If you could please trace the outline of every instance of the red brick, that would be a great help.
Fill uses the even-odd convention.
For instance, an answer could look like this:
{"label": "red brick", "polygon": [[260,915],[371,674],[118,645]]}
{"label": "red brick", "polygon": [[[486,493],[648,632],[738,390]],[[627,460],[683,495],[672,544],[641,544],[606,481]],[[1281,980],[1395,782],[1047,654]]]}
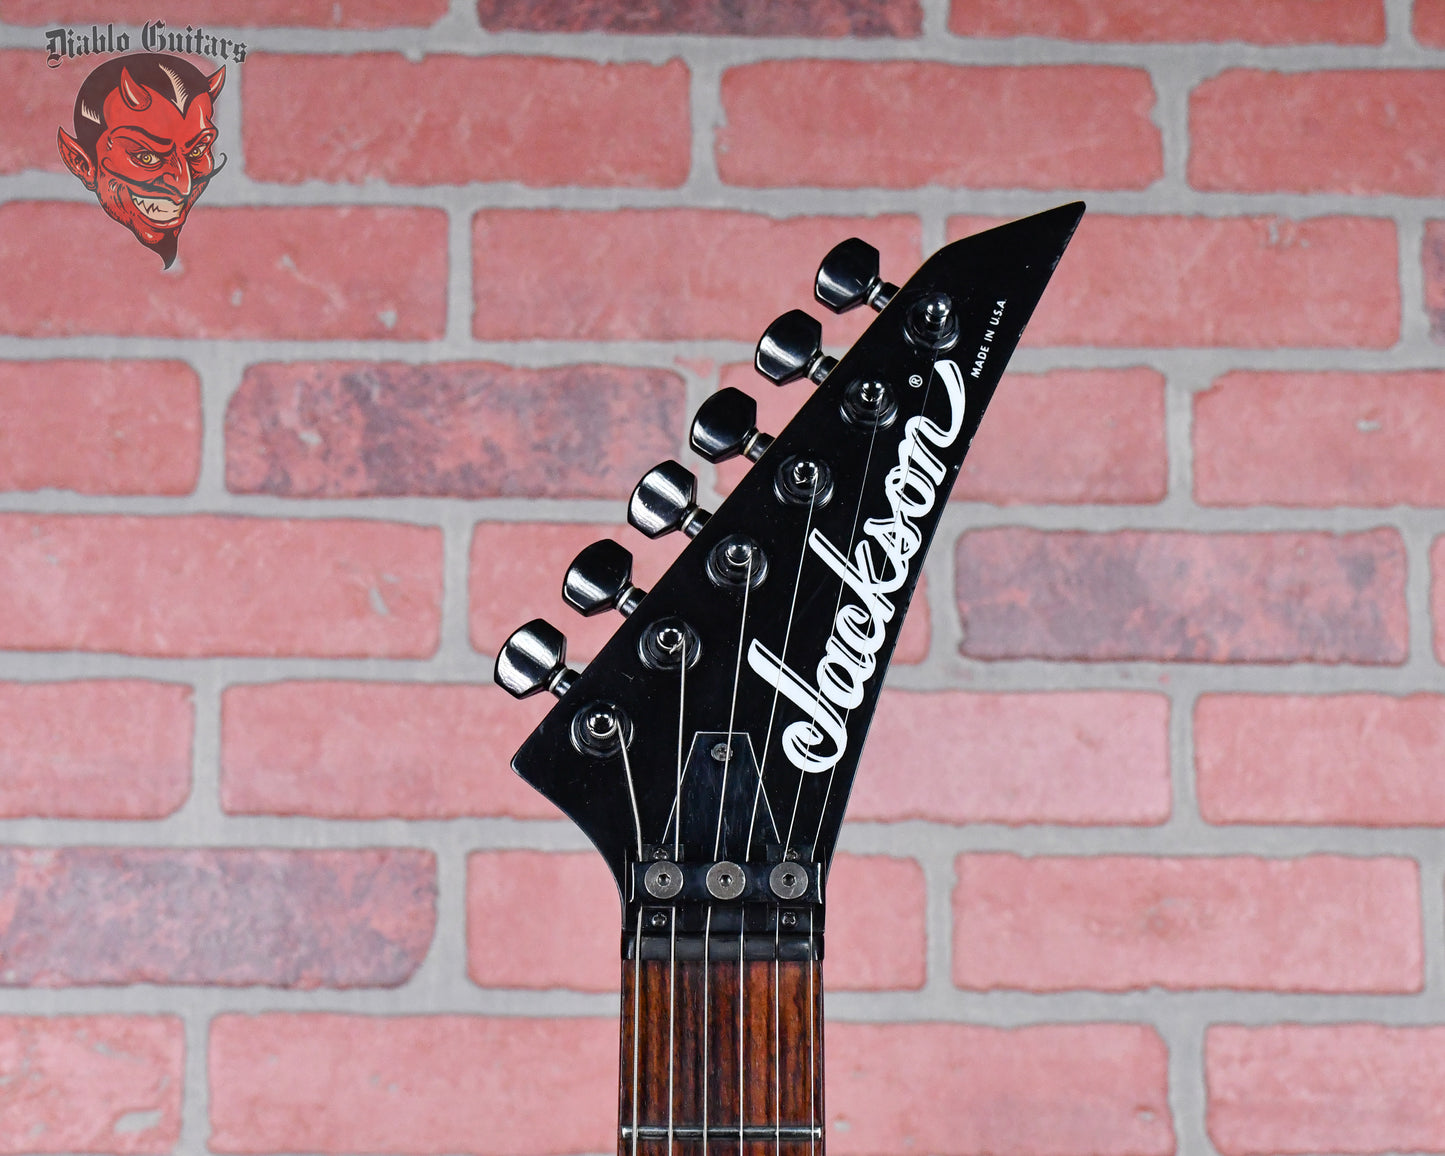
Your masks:
{"label": "red brick", "polygon": [[1360,1024],[1282,1024],[1257,1027],[1218,1025],[1209,1028],[1204,1042],[1208,1099],[1207,1128],[1213,1143],[1224,1156],[1252,1156],[1266,1153],[1424,1151],[1445,1150],[1445,1027],[1392,1027]]}
{"label": "red brick", "polygon": [[1308,992],[1414,992],[1422,989],[1423,972],[1419,876],[1414,860],[1314,856],[1297,859],[1223,858],[1154,858],[1123,856],[1026,858],[1005,854],[960,855],[954,894],[954,982],[968,989],[1020,988],[1034,991],[1222,988]]}
{"label": "red brick", "polygon": [[1372,694],[1302,696],[1211,694],[1197,699],[1194,722],[1196,770],[1200,810],[1206,821],[1218,823],[1281,823],[1362,826],[1445,825],[1445,783],[1438,771],[1445,758],[1445,697],[1421,693],[1401,698]]}
{"label": "red brick", "polygon": [[833,861],[827,878],[826,981],[829,990],[919,989],[925,984],[927,969],[926,886],[923,872],[916,860],[880,855],[837,855]]}
{"label": "red brick", "polygon": [[591,659],[615,631],[621,619],[612,611],[585,619],[566,607],[560,596],[565,569],[581,549],[595,540],[610,537],[623,543],[634,555],[633,583],[648,590],[682,549],[678,538],[647,540],[631,529],[607,524],[541,523],[498,523],[477,523],[473,532],[470,560],[470,632],[473,648],[494,656],[508,635],[524,623],[540,615],[562,628],[568,639],[568,661]]}
{"label": "red brick", "polygon": [[220,804],[228,814],[304,815],[335,819],[444,819],[472,816],[558,819],[558,811],[510,770],[509,759],[554,701],[548,695],[520,704],[494,686],[321,681],[229,686],[222,696]]}
{"label": "red brick", "polygon": [[1427,372],[1386,374],[1233,372],[1218,378],[1211,389],[1196,395],[1193,429],[1195,497],[1201,504],[1225,506],[1260,504],[1319,507],[1335,506],[1445,505],[1445,476],[1436,450],[1445,430],[1438,399],[1445,386],[1445,374]]}
{"label": "red brick", "polygon": [[837,1156],[860,1156],[899,1151],[926,1151],[942,1156],[991,1156],[1007,1152],[1061,1156],[1173,1156],[1175,1146],[1167,1088],[1167,1051],[1154,1028],[1132,1024],[1052,1024],[1005,1029],[953,1023],[865,1024],[830,1021],[826,1030],[828,1145]]}
{"label": "red brick", "polygon": [[616,1018],[536,1018],[439,1015],[401,1017],[277,1013],[257,1015],[221,1014],[211,1021],[209,1057],[211,1150],[226,1153],[323,1152],[470,1153],[479,1156],[512,1156],[516,1153],[602,1152],[615,1144],[618,1034]]}
{"label": "red brick", "polygon": [[397,986],[409,978],[424,959],[435,926],[435,858],[431,852],[401,849],[318,851],[235,849],[186,850],[110,847],[0,850],[0,890],[6,898],[0,927],[0,982],[43,987],[146,983],[279,986],[291,988]]}
{"label": "red brick", "polygon": [[1187,176],[1192,186],[1203,190],[1325,192],[1361,195],[1390,193],[1427,197],[1445,192],[1445,150],[1436,143],[1437,111],[1445,96],[1445,76],[1429,71],[1382,70],[1287,73],[1234,69],[1203,81],[1190,95],[1190,153]]}
{"label": "red brick", "polygon": [[1153,503],[1164,499],[1168,484],[1168,464],[1164,430],[1164,378],[1152,369],[1136,368],[1117,370],[1058,370],[1042,374],[1008,374],[991,402],[953,491],[954,499],[1007,505],[1023,503]]}
{"label": "red brick", "polygon": [[[1025,345],[1278,348],[1285,347],[1391,347],[1399,337],[1401,309],[1395,224],[1382,218],[1324,217],[1297,221],[1281,218],[1130,217],[1086,214],[1024,335]],[[950,240],[999,223],[991,218],[952,218],[949,223]]]}
{"label": "red brick", "polygon": [[1425,304],[1429,316],[1431,338],[1438,343],[1445,343],[1445,221],[1426,221],[1425,226],[1425,239],[1423,245],[1423,260],[1425,283]]}
{"label": "red brick", "polygon": [[616,883],[603,860],[593,852],[567,854],[522,850],[474,853],[468,856],[466,922],[469,977],[483,987],[530,989],[562,988],[598,992],[616,992],[619,984],[619,950],[620,902]]}
{"label": "red brick", "polygon": [[[677,187],[687,179],[691,158],[688,67],[678,58],[659,65],[504,55],[489,57],[432,55],[415,62],[393,52],[329,56],[258,54],[247,60],[244,96],[246,166],[251,178],[293,184],[312,179],[356,183],[377,179],[404,186],[508,181],[532,187],[563,185]],[[419,93],[446,94],[418,101]]]}
{"label": "red brick", "polygon": [[1034,36],[1087,41],[1151,42],[1238,41],[1263,44],[1356,43],[1381,44],[1385,38],[1384,10],[1380,0],[1217,0],[1203,5],[1181,0],[1033,0],[1024,6],[1008,0],[953,0],[949,28],[958,35],[991,38]]}
{"label": "red brick", "polygon": [[991,694],[957,691],[920,692],[884,689],[849,801],[851,818],[887,822],[909,820],[956,823],[1156,824],[1169,818],[1168,699],[1158,694],[1095,691],[1024,694]]}
{"label": "red brick", "polygon": [[435,340],[445,335],[446,215],[439,209],[376,207],[220,207],[201,200],[186,223],[175,267],[163,272],[160,260],[94,204],[18,202],[0,205],[0,332],[27,337],[59,337],[92,334],[202,338]]}
{"label": "red brick", "polygon": [[1130,531],[1101,534],[998,528],[966,532],[957,546],[956,594],[964,625],[963,654],[984,659],[1037,658],[1098,661],[1294,662],[1399,664],[1408,657],[1408,631],[1404,595],[1406,561],[1400,536],[1388,528],[1359,533],[1202,534]]}
{"label": "red brick", "polygon": [[487,363],[437,363],[415,366],[392,362],[258,364],[248,368],[227,410],[227,487],[232,491],[294,497],[355,497],[413,495],[472,498],[528,496],[555,498],[627,498],[640,475],[659,461],[676,454],[683,437],[685,384],[668,371],[600,366],[518,369]]}
{"label": "red brick", "polygon": [[356,520],[0,514],[0,597],[13,611],[0,620],[0,648],[23,650],[81,650],[175,657],[218,655],[429,657],[439,638],[442,542],[435,528]]}
{"label": "red brick", "polygon": [[64,489],[91,494],[188,494],[194,490],[199,470],[201,431],[200,379],[188,365],[178,362],[58,361],[0,362],[0,490]]}
{"label": "red brick", "polygon": [[[886,275],[908,276],[920,260],[920,225],[916,217],[804,217],[779,220],[738,212],[698,209],[576,211],[489,210],[478,213],[473,222],[474,300],[473,335],[482,340],[568,339],[589,340],[733,339],[754,343],[773,316],[811,301],[817,263],[834,244],[851,235],[860,235],[881,250]],[[825,340],[851,342],[871,320],[861,309],[843,318],[825,317]]]}
{"label": "red brick", "polygon": [[[533,851],[472,853],[468,860],[467,923],[469,974],[474,983],[488,987],[530,989],[564,988],[600,992],[616,992],[619,979],[618,944],[620,909],[616,884],[602,860],[594,853],[563,854]],[[836,856],[828,878],[827,983],[830,990],[919,989],[926,978],[926,898],[923,872],[915,861],[886,856]],[[554,912],[553,919],[536,918],[543,908]]]}
{"label": "red brick", "polygon": [[173,813],[185,802],[190,790],[194,722],[191,687],[135,680],[99,680],[46,683],[0,683],[0,817],[158,819]]}
{"label": "red brick", "polygon": [[1414,0],[1413,11],[1413,32],[1415,37],[1421,44],[1432,47],[1445,47],[1445,0]]}
{"label": "red brick", "polygon": [[1156,96],[1148,73],[1140,69],[1083,65],[983,68],[934,63],[809,60],[767,61],[730,68],[722,76],[723,123],[715,148],[721,180],[733,185],[908,188],[927,185],[962,187],[1143,189],[1163,175],[1161,134],[1151,118]]}
{"label": "red brick", "polygon": [[577,32],[596,31],[631,34],[845,37],[918,36],[921,29],[921,8],[917,0],[795,0],[783,5],[764,0],[670,0],[666,3],[641,5],[620,0],[589,0],[588,4],[567,0],[477,0],[478,20],[490,31]]}
{"label": "red brick", "polygon": [[[377,28],[430,25],[446,14],[447,0],[286,0],[190,0],[183,14],[188,21],[240,27],[288,26],[293,27]],[[117,0],[113,3],[83,0],[0,0],[0,19],[8,23],[53,26],[58,24],[95,21],[137,24],[156,19],[155,9],[145,0]],[[85,69],[86,58],[66,62],[70,67]],[[172,20],[167,29],[174,31],[180,27]],[[136,28],[127,28],[134,38]],[[140,50],[138,40],[131,47]]]}
{"label": "red brick", "polygon": [[1434,625],[1434,650],[1438,660],[1445,661],[1445,537],[1437,537],[1433,542],[1430,553],[1431,579],[1431,614]]}
{"label": "red brick", "polygon": [[0,1154],[79,1152],[117,1154],[163,1154],[173,1152],[179,1140],[185,1054],[184,1027],[179,1017],[94,1015],[90,1016],[0,1017],[0,1069],[9,1085],[0,1101]]}
{"label": "red brick", "polygon": [[[8,95],[7,104],[9,111],[0,127],[0,173],[11,174],[32,170],[67,172],[58,151],[57,130],[62,127],[72,132],[75,95],[81,79],[62,72],[54,75],[46,69],[46,52],[17,49],[0,51],[0,84]],[[13,5],[0,0],[0,19],[5,19],[4,10]],[[54,21],[54,17],[46,14],[41,21]]]}

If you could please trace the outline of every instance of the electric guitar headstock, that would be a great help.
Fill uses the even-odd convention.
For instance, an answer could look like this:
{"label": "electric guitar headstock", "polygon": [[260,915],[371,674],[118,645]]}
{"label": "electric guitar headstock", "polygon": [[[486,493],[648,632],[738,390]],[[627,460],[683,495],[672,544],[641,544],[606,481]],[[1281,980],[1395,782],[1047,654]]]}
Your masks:
{"label": "electric guitar headstock", "polygon": [[717,934],[749,958],[821,959],[826,878],[859,757],[887,666],[950,490],[1008,359],[1083,213],[1076,202],[952,243],[931,257],[901,288],[880,280],[877,251],[855,237],[833,248],[817,271],[816,296],[836,312],[867,304],[880,314],[840,362],[822,354],[820,323],[797,309],[775,320],[757,346],[756,368],[778,385],[802,379],[818,388],[775,438],[755,428],[756,404],[738,389],[723,389],[702,405],[691,429],[691,446],[709,462],[744,456],[753,467],[714,514],[698,508],[694,477],[677,462],[664,462],[642,477],[628,506],[630,524],[651,538],[680,530],[690,541],[650,592],[632,586],[629,552],[609,539],[586,548],[567,571],[562,597],[582,614],[621,611],[617,632],[582,673],[567,668],[563,634],[540,618],[515,631],[499,651],[495,679],[517,697],[549,690],[560,700],[517,752],[512,767],[579,825],[613,870],[624,902],[624,956],[686,958]]}

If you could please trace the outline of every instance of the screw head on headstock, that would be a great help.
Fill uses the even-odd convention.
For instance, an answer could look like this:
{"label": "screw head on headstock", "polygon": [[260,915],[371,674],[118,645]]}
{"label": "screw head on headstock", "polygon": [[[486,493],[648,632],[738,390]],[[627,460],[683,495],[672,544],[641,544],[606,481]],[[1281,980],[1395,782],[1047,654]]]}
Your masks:
{"label": "screw head on headstock", "polygon": [[646,593],[631,583],[632,553],[612,539],[603,539],[584,548],[567,568],[561,596],[565,602],[584,616],[591,616],[616,607],[624,616],[631,615]]}
{"label": "screw head on headstock", "polygon": [[651,539],[679,529],[690,537],[695,537],[711,515],[695,503],[696,477],[677,461],[669,460],[654,467],[645,474],[634,489],[629,502],[628,520],[631,525]]}
{"label": "screw head on headstock", "polygon": [[839,243],[823,258],[815,278],[815,295],[820,302],[835,312],[841,313],[866,303],[880,312],[899,290],[897,286],[881,280],[879,250],[856,236]]}
{"label": "screw head on headstock", "polygon": [[837,363],[835,359],[824,355],[821,350],[822,330],[821,323],[802,310],[791,310],[779,317],[767,327],[756,348],[754,362],[756,370],[779,386],[806,376],[815,383],[820,383]]}
{"label": "screw head on headstock", "polygon": [[737,388],[727,387],[710,396],[700,407],[691,426],[690,441],[693,449],[709,462],[717,463],[742,454],[754,462],[764,454],[774,440],[770,435],[760,432],[756,425],[757,405],[754,399]]}
{"label": "screw head on headstock", "polygon": [[494,670],[494,681],[514,697],[522,699],[545,689],[562,698],[578,674],[565,666],[566,639],[563,633],[542,618],[532,620],[512,633],[499,650]]}

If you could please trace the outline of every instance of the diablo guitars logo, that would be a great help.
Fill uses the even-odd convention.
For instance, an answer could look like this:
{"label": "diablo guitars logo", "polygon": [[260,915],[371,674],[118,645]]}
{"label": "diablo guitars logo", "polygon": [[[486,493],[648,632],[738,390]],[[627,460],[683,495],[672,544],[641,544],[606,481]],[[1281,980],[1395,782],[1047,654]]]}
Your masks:
{"label": "diablo guitars logo", "polygon": [[144,52],[109,60],[93,70],[82,84],[74,107],[74,137],[60,127],[58,138],[59,153],[70,171],[95,193],[104,212],[130,230],[140,242],[157,253],[168,269],[175,260],[179,235],[190,210],[225,161],[216,162],[212,152],[218,133],[213,121],[215,104],[225,79],[224,66],[208,77],[190,62],[174,56]]}

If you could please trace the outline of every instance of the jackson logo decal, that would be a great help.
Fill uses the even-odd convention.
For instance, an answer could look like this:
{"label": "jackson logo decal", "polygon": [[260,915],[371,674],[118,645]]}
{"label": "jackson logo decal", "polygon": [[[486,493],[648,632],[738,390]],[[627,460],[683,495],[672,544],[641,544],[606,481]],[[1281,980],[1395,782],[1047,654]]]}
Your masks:
{"label": "jackson logo decal", "polygon": [[161,257],[167,269],[175,260],[179,235],[191,208],[225,161],[217,162],[212,151],[218,135],[214,121],[215,103],[225,81],[224,65],[208,77],[184,58],[145,52],[108,60],[92,71],[81,86],[74,108],[74,136],[60,128],[57,139],[60,155],[71,172],[95,194],[105,212]]}

